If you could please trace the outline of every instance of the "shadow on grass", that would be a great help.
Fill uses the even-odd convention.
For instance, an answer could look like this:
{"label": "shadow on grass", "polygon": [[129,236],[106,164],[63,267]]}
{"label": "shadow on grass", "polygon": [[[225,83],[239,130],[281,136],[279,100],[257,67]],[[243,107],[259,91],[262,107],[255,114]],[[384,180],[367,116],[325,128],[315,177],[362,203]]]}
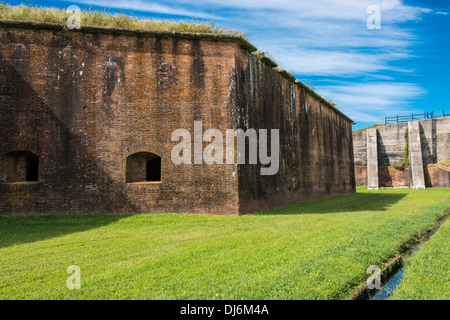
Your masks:
{"label": "shadow on grass", "polygon": [[388,210],[392,206],[404,198],[408,193],[397,193],[393,194],[389,193],[356,193],[354,194],[344,195],[330,198],[302,203],[285,207],[278,208],[260,212],[254,213],[254,215],[280,215],[303,214],[320,214],[346,212],[384,211]]}
{"label": "shadow on grass", "polygon": [[[108,225],[117,221],[132,216],[130,215],[69,215],[59,216],[53,215],[51,216],[0,216],[0,248],[21,244],[45,240],[74,233],[86,231]],[[304,214],[319,214],[345,212],[385,211],[405,197],[407,193],[357,193],[298,204],[256,213],[252,215],[281,215]]]}
{"label": "shadow on grass", "polygon": [[118,215],[65,215],[63,216],[0,216],[0,248],[6,247],[14,245],[40,241],[69,234],[86,231],[104,226],[130,216]]}

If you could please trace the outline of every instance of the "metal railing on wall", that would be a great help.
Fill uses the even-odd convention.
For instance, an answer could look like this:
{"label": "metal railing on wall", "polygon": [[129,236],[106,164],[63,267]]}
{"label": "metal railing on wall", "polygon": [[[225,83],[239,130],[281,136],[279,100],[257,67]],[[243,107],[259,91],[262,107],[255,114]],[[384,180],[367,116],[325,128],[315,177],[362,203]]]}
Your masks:
{"label": "metal railing on wall", "polygon": [[385,117],[384,120],[384,125],[388,124],[397,123],[407,122],[416,120],[433,119],[437,119],[441,118],[450,117],[450,114],[446,114],[444,109],[441,114],[435,114],[434,111],[430,112],[426,112],[418,114],[413,113],[409,115],[405,116],[400,116],[398,115],[394,117]]}

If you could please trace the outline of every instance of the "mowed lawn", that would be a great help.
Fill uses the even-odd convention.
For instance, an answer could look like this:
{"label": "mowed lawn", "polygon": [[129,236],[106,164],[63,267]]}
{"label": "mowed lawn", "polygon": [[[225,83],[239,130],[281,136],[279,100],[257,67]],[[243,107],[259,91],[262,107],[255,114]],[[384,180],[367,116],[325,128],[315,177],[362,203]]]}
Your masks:
{"label": "mowed lawn", "polygon": [[[405,189],[369,191],[359,187],[357,193],[244,216],[158,215],[134,215],[56,216],[0,217],[0,299],[345,299],[369,276],[366,272],[368,266],[381,264],[398,253],[403,243],[429,228],[450,209],[450,189],[409,190]],[[81,271],[81,289],[70,290],[66,287],[67,267],[77,265]]]}
{"label": "mowed lawn", "polygon": [[404,277],[402,282],[397,289],[391,299],[402,299],[411,300],[415,299],[422,300],[432,300],[437,299],[446,300],[450,300],[450,219],[447,219],[440,229],[426,242],[421,246],[418,252],[405,261],[406,269]]}

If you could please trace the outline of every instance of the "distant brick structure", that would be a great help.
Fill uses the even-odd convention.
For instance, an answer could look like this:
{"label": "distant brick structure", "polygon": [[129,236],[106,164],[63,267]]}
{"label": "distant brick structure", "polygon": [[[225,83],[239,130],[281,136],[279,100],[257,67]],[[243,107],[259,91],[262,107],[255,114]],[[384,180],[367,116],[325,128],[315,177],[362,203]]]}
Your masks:
{"label": "distant brick structure", "polygon": [[[276,69],[269,59],[260,59],[251,52],[256,49],[243,39],[208,35],[194,35],[87,27],[77,31],[70,31],[59,25],[0,21],[0,214],[188,213],[237,215],[315,199],[355,192],[352,138],[352,121],[319,96],[284,72]],[[280,169],[276,176],[263,176],[259,174],[260,165],[196,165],[175,165],[171,160],[171,151],[175,144],[171,139],[172,132],[179,127],[192,130],[194,121],[203,121],[203,129],[280,129]]]}

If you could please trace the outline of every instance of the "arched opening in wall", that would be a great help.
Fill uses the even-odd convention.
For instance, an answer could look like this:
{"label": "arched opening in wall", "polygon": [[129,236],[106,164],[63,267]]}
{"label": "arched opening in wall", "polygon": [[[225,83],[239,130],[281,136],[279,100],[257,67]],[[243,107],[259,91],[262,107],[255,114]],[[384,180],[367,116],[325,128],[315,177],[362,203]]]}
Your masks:
{"label": "arched opening in wall", "polygon": [[39,177],[39,160],[38,156],[31,152],[27,151],[14,151],[4,155],[3,160],[5,171],[4,182],[27,182],[38,181]]}
{"label": "arched opening in wall", "polygon": [[127,159],[126,168],[126,183],[139,182],[161,182],[161,157],[155,154],[148,152],[140,152],[129,156]]}

